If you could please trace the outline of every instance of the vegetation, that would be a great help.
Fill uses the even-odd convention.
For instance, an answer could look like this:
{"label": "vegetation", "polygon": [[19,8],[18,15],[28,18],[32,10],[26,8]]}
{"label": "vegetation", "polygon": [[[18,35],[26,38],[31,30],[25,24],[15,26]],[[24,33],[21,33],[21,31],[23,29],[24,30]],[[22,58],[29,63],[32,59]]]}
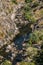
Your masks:
{"label": "vegetation", "polygon": [[41,50],[42,51],[38,52],[37,56],[34,58],[35,60],[36,65],[43,65],[43,44],[42,42]]}
{"label": "vegetation", "polygon": [[[29,21],[31,23],[35,23],[36,21],[35,15],[31,6],[31,4],[26,3],[24,9],[24,13],[25,19]],[[38,3],[36,4],[36,2],[32,3],[35,5],[32,6],[36,5],[35,6],[38,5]],[[26,2],[31,2],[31,0],[26,0]]]}
{"label": "vegetation", "polygon": [[1,4],[0,9],[2,9],[2,11],[0,13],[0,65],[43,65],[43,4],[42,0],[24,0],[26,1],[22,0],[10,0],[12,1],[8,0],[8,1],[3,0],[3,2],[1,1],[0,0]]}
{"label": "vegetation", "polygon": [[39,31],[35,30],[34,32],[30,33],[29,38],[28,44],[29,43],[30,44],[34,44],[32,43],[37,44],[41,41],[43,41],[43,31]]}
{"label": "vegetation", "polygon": [[32,0],[25,0],[26,3],[28,3],[32,2]]}
{"label": "vegetation", "polygon": [[21,62],[20,65],[35,65],[35,63],[31,62]]}
{"label": "vegetation", "polygon": [[31,22],[29,23],[35,23],[36,21],[36,20],[31,11],[27,11],[26,13],[25,11],[25,18]]}
{"label": "vegetation", "polygon": [[12,63],[10,61],[6,60],[0,65],[12,65]]}
{"label": "vegetation", "polygon": [[14,3],[17,3],[16,0],[10,0]]}

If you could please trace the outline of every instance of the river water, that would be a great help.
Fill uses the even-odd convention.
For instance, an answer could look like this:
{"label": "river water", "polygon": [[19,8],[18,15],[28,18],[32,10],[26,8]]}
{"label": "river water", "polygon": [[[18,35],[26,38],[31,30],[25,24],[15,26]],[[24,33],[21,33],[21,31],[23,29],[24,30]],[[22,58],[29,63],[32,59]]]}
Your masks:
{"label": "river water", "polygon": [[[15,47],[17,45],[16,49],[20,51],[23,50],[23,46],[22,45],[24,42],[29,40],[29,33],[28,33],[24,35],[20,35],[15,38],[14,41]],[[18,53],[15,58],[13,62],[13,65],[16,65],[17,62],[20,62],[26,57],[22,56],[22,53]],[[24,51],[23,52],[24,54]]]}
{"label": "river water", "polygon": [[17,49],[22,50],[22,44],[26,41],[28,41],[29,37],[29,33],[26,33],[28,34],[17,36],[19,37],[16,37],[14,41],[15,45],[17,45]]}

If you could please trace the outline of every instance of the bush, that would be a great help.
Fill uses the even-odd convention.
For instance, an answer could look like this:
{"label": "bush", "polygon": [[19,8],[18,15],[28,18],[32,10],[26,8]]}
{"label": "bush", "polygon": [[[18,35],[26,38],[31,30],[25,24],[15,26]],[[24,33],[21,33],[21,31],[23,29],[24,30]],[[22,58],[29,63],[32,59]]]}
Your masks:
{"label": "bush", "polygon": [[33,12],[32,7],[31,9],[31,5],[27,4],[26,4],[24,8],[24,15],[25,19],[29,20],[31,23],[35,23],[36,21],[36,19],[34,15],[35,15]]}
{"label": "bush", "polygon": [[30,4],[25,4],[24,8],[24,12],[25,10],[26,12],[32,9],[31,8],[29,5]]}
{"label": "bush", "polygon": [[42,39],[43,41],[43,35],[42,35],[39,37],[41,41]]}
{"label": "bush", "polygon": [[29,11],[25,12],[24,16],[25,14],[25,19],[29,20],[31,24],[32,23],[35,23],[36,21],[35,17],[33,17],[33,15],[31,11]]}
{"label": "bush", "polygon": [[40,43],[38,42],[43,41],[43,31],[39,31],[35,30],[34,32],[30,33],[29,37],[29,41],[28,42],[29,44],[36,43]]}
{"label": "bush", "polygon": [[40,52],[38,52],[38,54],[35,58],[36,65],[43,65],[43,46],[42,44],[42,48]]}
{"label": "bush", "polygon": [[38,33],[34,34],[34,32],[30,34],[29,42],[30,41],[33,43],[37,43],[39,40],[39,36],[38,38],[37,34]]}
{"label": "bush", "polygon": [[39,4],[39,2],[35,1],[33,4],[34,7],[37,7]]}
{"label": "bush", "polygon": [[31,62],[21,62],[20,65],[35,65],[35,63]]}
{"label": "bush", "polygon": [[10,61],[6,60],[4,62],[3,61],[1,65],[12,65],[12,63]]}
{"label": "bush", "polygon": [[16,3],[16,0],[10,0],[14,3]]}
{"label": "bush", "polygon": [[32,0],[25,0],[26,3],[28,3],[32,2]]}

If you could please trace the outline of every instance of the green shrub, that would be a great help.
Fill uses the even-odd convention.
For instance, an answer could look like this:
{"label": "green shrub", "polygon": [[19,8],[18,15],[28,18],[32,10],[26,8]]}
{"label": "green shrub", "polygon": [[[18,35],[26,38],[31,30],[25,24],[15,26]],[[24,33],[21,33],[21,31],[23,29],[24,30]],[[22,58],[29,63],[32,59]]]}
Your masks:
{"label": "green shrub", "polygon": [[6,60],[4,62],[3,61],[1,65],[12,65],[12,63],[10,61]]}
{"label": "green shrub", "polygon": [[40,51],[40,53],[39,51],[36,57],[35,56],[35,61],[36,65],[43,65],[43,44],[42,42],[42,47]]}
{"label": "green shrub", "polygon": [[35,30],[34,32],[30,33],[29,38],[29,40],[27,44],[30,43],[28,44],[36,43],[40,43],[38,42],[43,41],[43,31],[39,31]]}
{"label": "green shrub", "polygon": [[35,1],[33,4],[34,7],[35,5],[35,7],[39,5],[39,2]]}
{"label": "green shrub", "polygon": [[14,3],[17,3],[16,0],[10,0]]}
{"label": "green shrub", "polygon": [[41,31],[39,31],[35,30],[34,32],[30,33],[29,38],[28,44],[29,42],[29,44],[36,43],[37,43],[42,40],[43,42],[43,32]]}
{"label": "green shrub", "polygon": [[36,21],[36,20],[33,16],[32,12],[30,11],[29,11],[25,12],[24,16],[25,14],[25,19],[29,20],[31,24],[32,23],[35,23]]}
{"label": "green shrub", "polygon": [[30,36],[29,41],[36,43],[39,41],[39,36],[38,38],[37,34],[31,33]]}
{"label": "green shrub", "polygon": [[30,4],[25,4],[24,8],[24,12],[25,10],[26,12],[32,9],[31,8],[29,5]]}
{"label": "green shrub", "polygon": [[28,3],[32,2],[32,0],[25,0],[26,3]]}
{"label": "green shrub", "polygon": [[21,62],[20,65],[35,65],[35,63],[31,62]]}
{"label": "green shrub", "polygon": [[[35,6],[36,8],[39,4],[39,2],[35,0],[36,1],[32,0],[25,0],[25,2],[27,2],[25,6],[24,7],[24,15],[25,19],[30,21],[31,23],[35,23],[37,18],[35,16],[35,12],[34,14]],[[43,9],[42,12],[43,14]],[[34,2],[33,3],[33,1],[34,1]],[[34,5],[31,5],[32,4]]]}
{"label": "green shrub", "polygon": [[43,35],[42,35],[39,37],[41,41],[42,39],[43,41]]}

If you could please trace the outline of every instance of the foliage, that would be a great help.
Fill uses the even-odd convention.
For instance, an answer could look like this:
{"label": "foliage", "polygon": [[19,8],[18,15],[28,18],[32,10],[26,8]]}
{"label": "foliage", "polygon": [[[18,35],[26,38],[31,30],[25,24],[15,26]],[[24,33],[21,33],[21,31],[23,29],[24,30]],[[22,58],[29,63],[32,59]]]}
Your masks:
{"label": "foliage", "polygon": [[30,33],[29,38],[29,42],[27,43],[31,44],[34,43],[38,43],[39,41],[43,41],[43,32],[41,31],[39,31],[35,30],[34,32]]}
{"label": "foliage", "polygon": [[14,3],[16,3],[16,0],[10,0]]}
{"label": "foliage", "polygon": [[[43,65],[43,45],[42,45],[42,48],[40,52],[38,52],[38,55],[34,59],[35,59],[35,63],[36,63],[36,65]],[[43,43],[42,43],[43,44]]]}
{"label": "foliage", "polygon": [[29,4],[25,4],[24,10],[26,11],[26,12],[31,10],[31,6],[30,8]]}
{"label": "foliage", "polygon": [[28,3],[32,2],[32,0],[25,0],[26,3]]}
{"label": "foliage", "polygon": [[28,47],[26,50],[29,57],[29,58],[33,60],[33,57],[37,55],[38,51],[38,49],[33,47]]}
{"label": "foliage", "polygon": [[[40,5],[38,0],[25,0],[25,2],[27,2],[24,7],[24,15],[25,19],[32,23],[34,23],[41,17],[43,17],[43,9],[38,10],[36,7],[38,7]],[[41,10],[41,11],[40,12],[40,10]]]}
{"label": "foliage", "polygon": [[33,43],[37,43],[39,40],[39,38],[36,32],[34,32],[30,34],[29,37],[29,44],[31,41],[31,45]]}
{"label": "foliage", "polygon": [[[31,4],[26,3],[24,7],[24,16],[26,20],[27,20],[31,23],[35,23],[36,21],[35,15],[33,11],[33,7],[32,9]],[[37,6],[39,4],[35,2],[34,1],[33,6]],[[30,2],[32,0],[28,0]],[[27,0],[26,0],[26,1],[27,1]]]}
{"label": "foliage", "polygon": [[1,65],[12,65],[12,63],[10,61],[6,60],[4,62],[3,61]]}
{"label": "foliage", "polygon": [[24,12],[26,13],[24,14],[26,19],[30,21],[30,23],[35,23],[36,21],[36,20],[31,11],[26,11],[28,12]]}
{"label": "foliage", "polygon": [[43,10],[42,8],[40,12],[41,14],[43,17]]}
{"label": "foliage", "polygon": [[[29,39],[28,40],[26,40],[26,42],[24,42],[25,41],[25,39],[23,40],[23,43],[21,44],[19,46],[18,43],[15,42],[15,40],[11,40],[6,37],[5,37],[5,35],[2,28],[0,27],[0,39],[2,38],[2,41],[4,42],[4,41],[7,41],[8,40],[8,42],[7,43],[9,43],[9,40],[11,41],[12,44],[11,45],[12,46],[12,50],[10,49],[12,55],[11,56],[10,60],[12,59],[13,55],[15,55],[15,53],[18,54],[14,58],[16,60],[16,57],[18,59],[19,54],[21,57],[23,57],[23,59],[24,61],[20,62],[20,65],[43,65],[43,49],[42,49],[43,48],[43,45],[41,49],[40,46],[41,44],[39,44],[39,41],[40,43],[43,43],[43,31],[40,30],[39,31],[34,29],[34,31],[31,30],[32,26],[31,26],[31,23],[33,25],[33,28],[36,28],[34,27],[34,23],[36,23],[36,27],[37,27],[37,22],[39,22],[39,24],[38,25],[40,25],[40,22],[43,16],[43,6],[41,5],[42,2],[40,2],[41,0],[25,0],[25,6],[23,7],[23,6],[21,6],[24,3],[20,4],[20,7],[18,7],[16,12],[15,18],[17,19],[15,21],[17,21],[17,23],[15,22],[15,24],[17,24],[18,26],[17,25],[18,28],[20,33],[19,33],[20,35],[17,35],[15,39],[18,39],[20,36],[22,37],[21,35],[24,35],[27,34],[29,32]],[[6,50],[8,49],[4,46],[5,47],[0,50],[0,54],[1,56],[6,57],[7,56]],[[12,65],[12,63],[10,61],[6,60],[1,63],[1,65]],[[8,32],[6,31],[6,36],[7,36],[7,34],[10,36],[11,36],[11,34],[15,34],[13,33],[15,31],[11,30]],[[12,14],[13,12],[10,11],[13,10],[12,8],[15,8],[13,6],[11,6],[11,9],[10,6],[9,7],[7,7],[8,8],[9,13],[11,13]],[[11,2],[11,5],[15,3],[17,3],[16,0],[11,0],[12,2]],[[25,62],[24,57],[26,57],[26,61],[29,61],[30,59],[32,59],[32,61],[31,62]],[[17,47],[19,47],[21,45],[22,48],[22,50],[17,50]],[[22,21],[24,21],[24,23],[26,23],[26,25],[22,24]],[[22,11],[23,11],[23,13],[21,12],[19,13],[19,11],[21,11],[21,9],[23,9]],[[24,43],[26,43],[27,42],[27,44],[26,44],[27,46],[25,47],[25,44]],[[27,24],[26,22],[29,22],[29,24]],[[17,52],[19,52],[19,53],[16,53],[16,50],[17,50]],[[41,24],[43,26],[42,24],[43,23],[43,20]],[[6,40],[5,39],[3,39],[4,37],[6,38]],[[22,46],[22,44],[24,44],[24,46]],[[36,52],[41,51],[39,53]],[[14,51],[14,54],[12,54],[13,52]],[[35,61],[35,63],[33,62],[32,61]],[[22,15],[24,13],[24,16]],[[25,17],[25,20],[24,20],[24,17]],[[24,53],[26,52],[27,54]],[[19,18],[19,16],[21,17]],[[27,19],[28,21],[26,21]],[[36,46],[34,44],[36,44]],[[8,54],[9,55],[10,52]],[[20,15],[17,15],[20,14]],[[23,19],[22,16],[23,16]],[[3,26],[3,23],[2,26]],[[15,51],[14,51],[15,48]],[[33,2],[33,1],[35,1]],[[39,3],[41,3],[39,4]],[[37,7],[37,6],[39,6]],[[38,8],[38,7],[40,7]],[[16,17],[16,16],[18,16]],[[21,19],[19,20],[19,19]],[[30,33],[30,32],[32,32]],[[19,39],[19,40],[21,40]],[[13,45],[13,44],[15,44]],[[22,52],[24,52],[22,53]],[[23,57],[23,56],[25,56]],[[37,56],[35,57],[35,56]],[[27,57],[29,57],[27,58]],[[36,59],[34,60],[34,59]],[[2,4],[3,4],[3,3]],[[6,5],[7,6],[7,5]],[[18,5],[17,5],[18,6]],[[5,8],[6,9],[6,8]],[[24,9],[23,8],[24,8]],[[20,10],[19,9],[20,9]],[[28,41],[28,42],[27,41]],[[1,43],[1,42],[0,43]],[[7,44],[8,45],[8,44]],[[32,44],[33,44],[33,45]],[[38,45],[39,44],[39,45]],[[13,51],[12,51],[13,50]],[[19,51],[20,51],[20,52]],[[6,58],[7,59],[7,58]],[[36,63],[36,64],[35,64]]]}
{"label": "foliage", "polygon": [[[30,34],[29,40],[27,44],[32,44],[32,43],[36,44],[37,43],[38,44],[40,42],[41,43],[41,48],[39,49],[42,49],[38,51],[38,49],[33,47],[31,47],[29,48],[28,46],[27,50],[27,54],[30,56],[28,57],[33,59],[34,62],[35,60],[35,64],[38,65],[43,65],[43,44],[42,46],[43,42],[43,35],[43,31],[38,31],[36,30]],[[41,42],[39,41],[42,41],[42,42]]]}
{"label": "foliage", "polygon": [[33,7],[37,7],[39,4],[40,3],[36,1],[33,3]]}
{"label": "foliage", "polygon": [[35,63],[31,62],[23,62],[23,61],[19,64],[22,65],[35,65]]}

